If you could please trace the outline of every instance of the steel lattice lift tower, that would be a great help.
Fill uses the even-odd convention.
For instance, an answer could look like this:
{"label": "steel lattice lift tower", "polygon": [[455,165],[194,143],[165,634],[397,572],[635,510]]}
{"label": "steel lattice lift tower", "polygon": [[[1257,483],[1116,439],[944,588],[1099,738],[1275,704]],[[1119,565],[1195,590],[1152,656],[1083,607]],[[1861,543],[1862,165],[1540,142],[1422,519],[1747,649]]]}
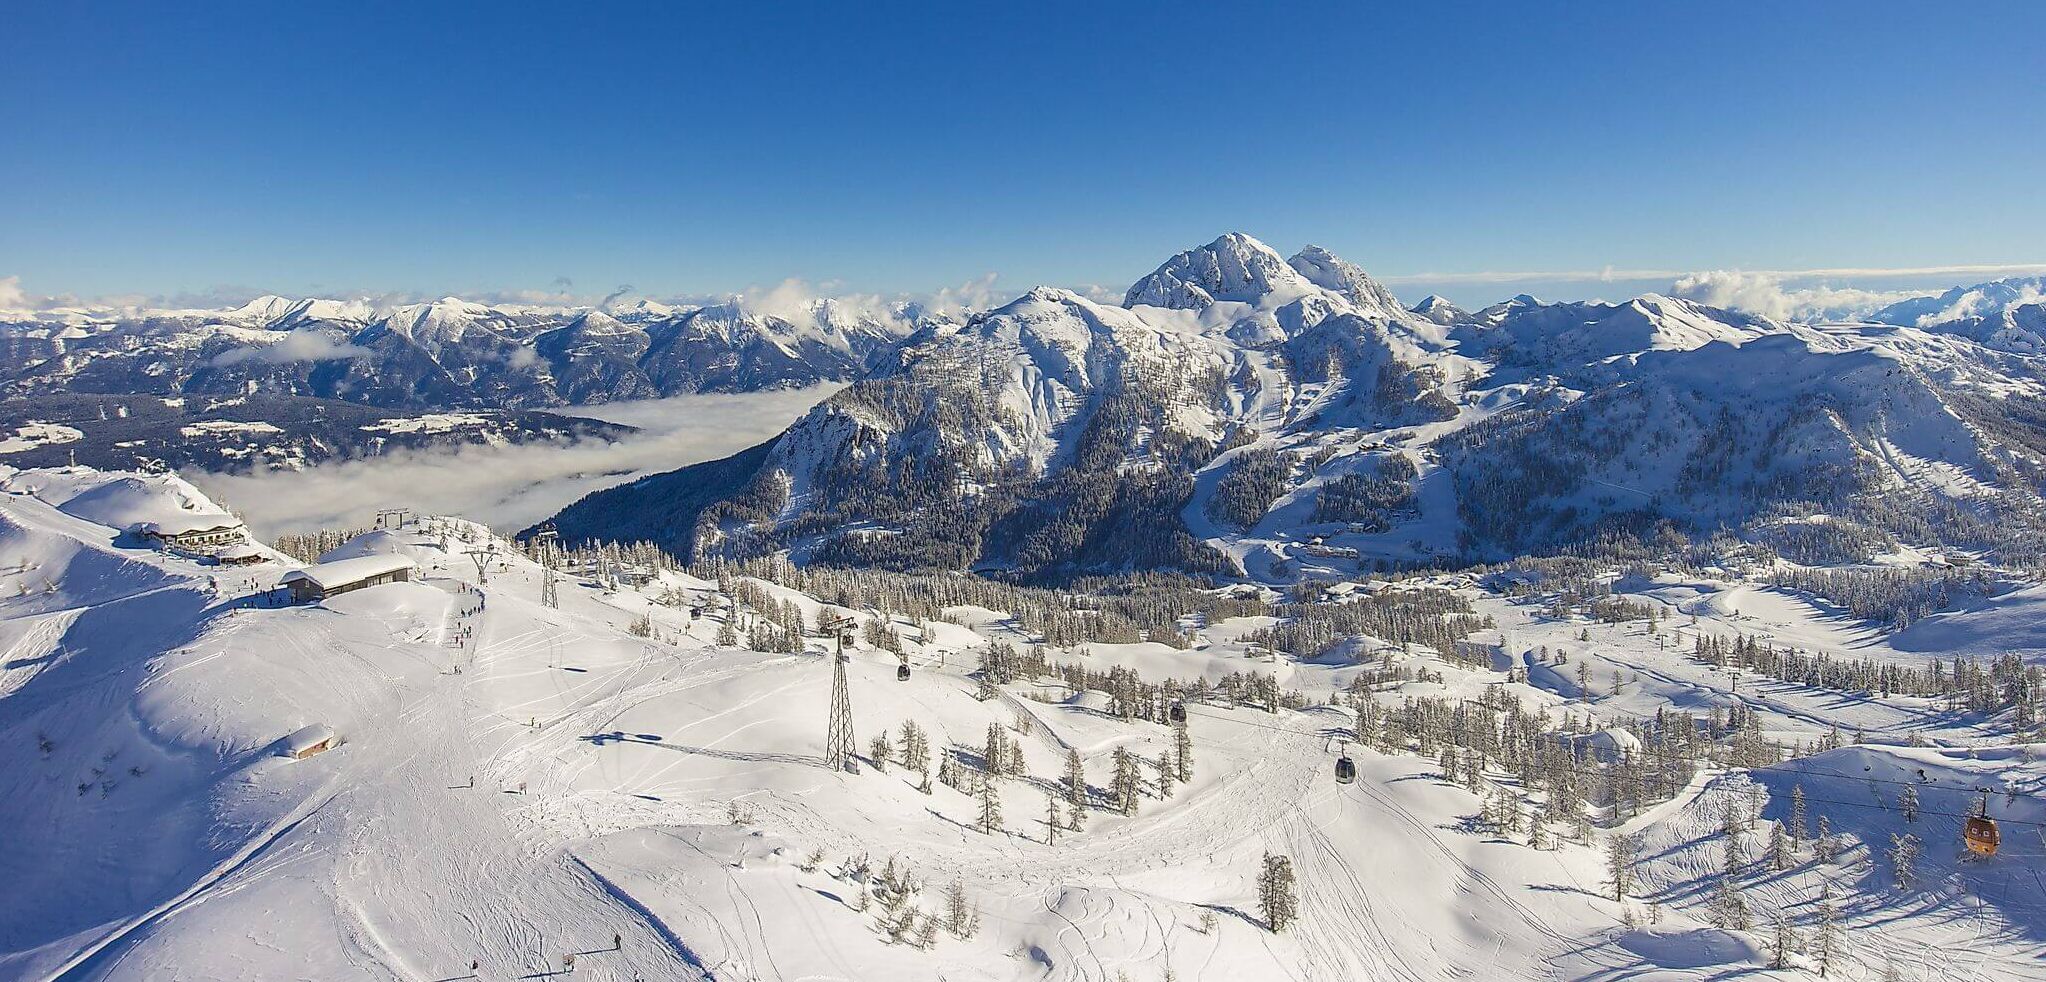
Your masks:
{"label": "steel lattice lift tower", "polygon": [[845,653],[845,643],[854,623],[850,618],[835,617],[819,626],[835,637],[836,651],[831,657],[833,665],[833,688],[828,722],[825,758],[826,767],[838,772],[852,769],[856,743],[853,727],[846,671],[848,657]]}
{"label": "steel lattice lift tower", "polygon": [[556,542],[558,538],[558,533],[551,522],[542,526],[534,535],[540,563],[543,569],[543,577],[541,591],[541,603],[548,608],[559,608],[557,579],[555,571]]}

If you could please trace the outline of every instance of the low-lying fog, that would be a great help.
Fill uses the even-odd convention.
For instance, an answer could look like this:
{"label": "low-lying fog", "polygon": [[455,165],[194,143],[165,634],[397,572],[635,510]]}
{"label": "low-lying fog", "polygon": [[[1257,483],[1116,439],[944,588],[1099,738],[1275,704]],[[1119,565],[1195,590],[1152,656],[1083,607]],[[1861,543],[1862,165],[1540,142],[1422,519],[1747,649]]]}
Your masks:
{"label": "low-lying fog", "polygon": [[370,525],[381,507],[407,507],[421,513],[463,515],[507,532],[527,527],[592,491],[700,461],[716,459],[764,441],[842,386],[824,385],[799,390],[741,394],[694,395],[600,406],[570,407],[557,411],[640,427],[641,432],[615,443],[586,442],[574,445],[470,446],[455,451],[402,453],[326,464],[302,470],[239,474],[188,472],[183,474],[222,504],[243,515],[258,535],[267,538],[282,532]]}

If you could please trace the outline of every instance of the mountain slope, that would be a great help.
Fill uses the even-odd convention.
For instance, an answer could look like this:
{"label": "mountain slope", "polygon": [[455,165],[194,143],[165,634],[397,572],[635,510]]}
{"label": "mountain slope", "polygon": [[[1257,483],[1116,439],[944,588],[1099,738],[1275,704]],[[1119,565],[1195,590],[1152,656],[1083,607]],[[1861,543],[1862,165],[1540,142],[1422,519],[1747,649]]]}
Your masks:
{"label": "mountain slope", "polygon": [[[926,329],[871,365],[869,375],[792,426],[742,489],[698,513],[695,528],[659,539],[702,558],[787,551],[799,561],[915,569],[989,569],[1042,580],[1135,567],[1235,573],[1261,579],[1353,575],[1374,563],[1460,563],[1576,548],[1612,536],[1708,536],[1720,529],[1767,540],[1784,514],[1829,510],[1916,542],[1982,550],[2028,565],[2046,464],[2046,393],[2026,349],[2030,306],[2001,323],[1948,329],[1795,326],[1653,294],[1623,303],[1546,303],[1524,295],[1469,315],[1437,303],[1408,312],[1357,267],[1312,247],[1289,261],[1256,239],[1236,232],[1170,258],[1111,309],[1044,288],[961,325]],[[598,495],[589,507],[616,516],[635,506]],[[1135,526],[1152,532],[1134,542],[1113,532]],[[701,472],[720,487],[730,468]]]}

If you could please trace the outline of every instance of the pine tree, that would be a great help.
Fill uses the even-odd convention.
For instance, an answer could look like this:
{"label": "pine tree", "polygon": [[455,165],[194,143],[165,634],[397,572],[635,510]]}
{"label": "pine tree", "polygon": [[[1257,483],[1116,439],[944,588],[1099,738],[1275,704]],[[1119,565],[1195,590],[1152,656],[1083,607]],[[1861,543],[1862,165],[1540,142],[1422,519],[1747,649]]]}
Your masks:
{"label": "pine tree", "polygon": [[1772,822],[1767,847],[1767,852],[1771,868],[1779,872],[1787,869],[1792,865],[1789,846],[1782,822]]}
{"label": "pine tree", "polygon": [[1832,831],[1829,816],[1821,815],[1818,820],[1815,842],[1815,853],[1821,862],[1831,864],[1835,862],[1840,848],[1839,841]]}
{"label": "pine tree", "polygon": [[961,880],[954,880],[946,892],[946,930],[961,940],[970,940],[977,931],[979,924],[979,915],[969,902]]}
{"label": "pine tree", "polygon": [[1002,776],[1006,771],[1006,759],[1008,748],[1007,739],[999,724],[990,723],[987,730],[985,745],[983,749],[983,767],[984,775],[991,780]]}
{"label": "pine tree", "polygon": [[1915,866],[1921,847],[1920,841],[1915,835],[1907,834],[1900,836],[1893,833],[1891,837],[1891,847],[1889,855],[1891,871],[1896,885],[1901,889],[1908,889],[1912,887],[1916,878]]}
{"label": "pine tree", "polygon": [[1169,799],[1177,780],[1176,775],[1168,754],[1155,758],[1156,779],[1155,784],[1158,795],[1161,799]]}
{"label": "pine tree", "polygon": [[928,739],[920,725],[913,720],[905,720],[901,727],[901,741],[900,762],[905,769],[917,772],[924,772],[928,768],[930,748]]}
{"label": "pine tree", "polygon": [[1796,932],[1790,921],[1780,910],[1772,914],[1772,934],[1770,946],[1771,956],[1771,968],[1782,969],[1790,967],[1791,956],[1797,951],[1799,944]]}
{"label": "pine tree", "polygon": [[1259,902],[1261,912],[1269,930],[1275,933],[1284,931],[1297,917],[1298,910],[1293,867],[1288,857],[1265,853],[1259,883]]}
{"label": "pine tree", "polygon": [[1046,796],[1046,816],[1044,822],[1046,826],[1046,842],[1050,845],[1056,845],[1060,828],[1063,822],[1058,798],[1048,792]]}
{"label": "pine tree", "polygon": [[876,734],[871,741],[869,751],[871,761],[877,772],[884,772],[893,749],[893,742],[888,735],[886,729]]}
{"label": "pine tree", "polygon": [[1633,887],[1634,865],[1639,843],[1637,836],[1630,834],[1614,834],[1607,837],[1606,846],[1607,883],[1612,887],[1615,901],[1623,901]]}
{"label": "pine tree", "polygon": [[1729,874],[1721,874],[1710,909],[1711,924],[1726,930],[1747,931],[1750,925],[1749,912],[1737,878]]}
{"label": "pine tree", "polygon": [[1174,756],[1177,780],[1183,783],[1190,781],[1193,775],[1193,749],[1187,720],[1183,718],[1174,723]]}
{"label": "pine tree", "polygon": [[1811,952],[1820,976],[1826,978],[1835,959],[1839,954],[1843,940],[1832,890],[1831,883],[1827,882],[1823,885],[1812,933]]}
{"label": "pine tree", "polygon": [[1810,829],[1808,824],[1807,801],[1805,792],[1801,784],[1795,784],[1792,790],[1792,804],[1789,833],[1793,851],[1801,850],[1803,843],[1810,835]]}
{"label": "pine tree", "polygon": [[1116,799],[1118,810],[1125,816],[1135,815],[1142,782],[1135,756],[1119,745],[1113,752],[1113,774],[1111,790]]}
{"label": "pine tree", "polygon": [[718,647],[735,648],[740,644],[740,638],[733,622],[735,617],[729,614],[720,625],[715,636],[714,642]]}
{"label": "pine tree", "polygon": [[979,812],[978,822],[981,832],[990,835],[1002,829],[1003,824],[1000,795],[992,775],[985,774],[980,777],[978,788]]}
{"label": "pine tree", "polygon": [[1064,779],[1066,800],[1069,808],[1075,817],[1073,829],[1078,830],[1079,815],[1083,814],[1087,801],[1087,787],[1083,763],[1077,749],[1069,749],[1067,754]]}
{"label": "pine tree", "polygon": [[1899,804],[1901,810],[1906,821],[1915,823],[1918,819],[1920,811],[1920,805],[1919,796],[1915,786],[1906,785],[1900,795]]}
{"label": "pine tree", "polygon": [[1737,803],[1729,797],[1724,803],[1722,815],[1722,827],[1721,831],[1725,850],[1723,870],[1729,874],[1736,872],[1744,861],[1742,844],[1745,828]]}

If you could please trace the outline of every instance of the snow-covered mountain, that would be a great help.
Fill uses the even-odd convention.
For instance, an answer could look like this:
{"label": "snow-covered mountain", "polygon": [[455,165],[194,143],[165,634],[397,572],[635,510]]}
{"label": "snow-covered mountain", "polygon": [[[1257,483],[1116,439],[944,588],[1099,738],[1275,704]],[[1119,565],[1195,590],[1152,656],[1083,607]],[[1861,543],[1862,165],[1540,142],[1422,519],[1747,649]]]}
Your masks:
{"label": "snow-covered mountain", "polygon": [[1247,234],[1233,233],[1168,259],[1111,307],[1042,287],[965,323],[932,326],[876,360],[869,374],[748,455],[594,495],[558,516],[565,535],[655,540],[700,556],[744,556],[789,549],[798,560],[917,569],[990,568],[1038,578],[1148,567],[1235,573],[1262,579],[1349,573],[1376,563],[1464,563],[1664,529],[1699,537],[1725,527],[1757,536],[1783,513],[1835,513],[1854,523],[2030,561],[2046,467],[2046,393],[2030,350],[2031,307],[1979,327],[1799,326],[1653,294],[1622,303],[1547,303],[1526,295],[1468,314],[1438,301],[1408,311],[1360,269],[1316,247],[1288,259]]}
{"label": "snow-covered mountain", "polygon": [[1958,286],[1936,296],[1906,299],[1877,310],[1869,319],[1877,322],[1928,328],[1945,322],[1992,318],[2020,307],[2046,302],[2046,276],[2006,278],[1968,286]]}
{"label": "snow-covered mountain", "polygon": [[539,408],[700,392],[754,391],[848,380],[858,374],[866,358],[932,318],[908,302],[872,310],[825,298],[769,314],[741,301],[682,308],[641,300],[614,310],[483,304],[455,298],[383,308],[364,302],[265,296],[234,309],[215,311],[58,311],[0,319],[0,394],[23,396],[49,392],[228,396],[254,393],[342,400],[389,408]]}

